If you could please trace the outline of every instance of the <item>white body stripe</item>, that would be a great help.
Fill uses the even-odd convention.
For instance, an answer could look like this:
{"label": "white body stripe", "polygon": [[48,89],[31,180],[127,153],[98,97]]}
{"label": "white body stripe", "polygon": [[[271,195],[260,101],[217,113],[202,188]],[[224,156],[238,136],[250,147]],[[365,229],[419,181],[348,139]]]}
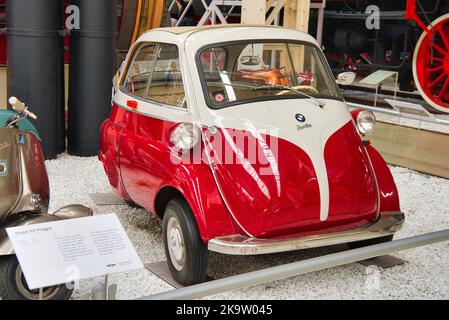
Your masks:
{"label": "white body stripe", "polygon": [[[218,110],[204,109],[200,110],[201,120],[203,125],[250,131],[256,129],[266,133],[278,131],[278,138],[286,140],[304,150],[310,158],[315,169],[320,190],[320,221],[326,221],[329,213],[329,190],[328,175],[324,155],[325,146],[330,137],[337,131],[352,120],[351,116],[344,103],[336,101],[328,100],[326,107],[322,109],[310,101],[304,99],[294,100],[268,101],[237,106]],[[296,126],[300,123],[294,118],[297,113],[303,114],[306,118],[306,122],[313,127],[298,131]]]}

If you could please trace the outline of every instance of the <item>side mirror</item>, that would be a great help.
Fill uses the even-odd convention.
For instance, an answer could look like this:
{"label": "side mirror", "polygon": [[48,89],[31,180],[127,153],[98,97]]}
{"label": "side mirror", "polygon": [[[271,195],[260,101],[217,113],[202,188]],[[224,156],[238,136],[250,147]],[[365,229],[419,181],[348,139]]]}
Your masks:
{"label": "side mirror", "polygon": [[342,73],[337,76],[337,80],[336,80],[339,85],[348,85],[352,84],[355,80],[356,76],[356,73],[352,72],[346,72]]}

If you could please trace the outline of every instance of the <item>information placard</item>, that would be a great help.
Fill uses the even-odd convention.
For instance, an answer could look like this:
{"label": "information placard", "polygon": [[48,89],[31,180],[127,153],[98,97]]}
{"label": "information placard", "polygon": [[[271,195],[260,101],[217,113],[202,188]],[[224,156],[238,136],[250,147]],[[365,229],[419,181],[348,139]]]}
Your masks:
{"label": "information placard", "polygon": [[57,285],[94,277],[140,269],[144,266],[115,213],[84,218],[65,220],[34,225],[21,226],[7,229],[7,232],[17,256],[30,289],[35,289]]}
{"label": "information placard", "polygon": [[360,81],[360,83],[371,85],[378,85],[385,81],[386,80],[391,77],[394,78],[398,76],[398,73],[393,71],[382,70],[378,70]]}

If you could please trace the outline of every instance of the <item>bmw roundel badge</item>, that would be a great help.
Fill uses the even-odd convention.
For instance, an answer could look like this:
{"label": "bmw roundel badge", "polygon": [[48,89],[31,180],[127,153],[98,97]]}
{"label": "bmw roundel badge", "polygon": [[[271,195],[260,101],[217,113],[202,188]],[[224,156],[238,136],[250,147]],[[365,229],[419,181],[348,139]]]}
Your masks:
{"label": "bmw roundel badge", "polygon": [[295,116],[296,120],[302,123],[306,121],[306,119],[304,115],[300,114],[296,114]]}

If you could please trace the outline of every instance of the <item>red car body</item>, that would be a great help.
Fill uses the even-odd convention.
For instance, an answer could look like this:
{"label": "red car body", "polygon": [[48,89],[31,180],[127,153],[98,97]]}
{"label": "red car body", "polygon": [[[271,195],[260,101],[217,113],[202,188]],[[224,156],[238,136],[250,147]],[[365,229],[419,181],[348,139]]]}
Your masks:
{"label": "red car body", "polygon": [[[177,123],[151,118],[113,105],[110,118],[104,122],[101,131],[101,149],[100,156],[113,189],[122,198],[134,201],[159,217],[163,214],[162,210],[166,195],[178,192],[186,199],[196,217],[202,238],[205,243],[214,238],[232,234],[245,234],[234,220],[226,208],[208,164],[204,162],[200,164],[180,165],[173,164],[170,160],[171,147],[170,136]],[[324,224],[317,218],[319,210],[319,193],[316,183],[311,183],[298,191],[298,187],[290,188],[271,203],[264,201],[264,196],[241,204],[239,193],[234,183],[224,188],[234,189],[235,196],[231,203],[245,219],[245,212],[259,212],[266,215],[266,208],[280,208],[282,204],[288,203],[283,214],[272,215],[274,219],[266,220],[253,215],[247,218],[256,220],[250,232],[258,237],[276,237],[295,234],[311,234],[341,231],[365,225],[377,218],[378,212],[400,212],[398,192],[389,168],[379,153],[368,143],[363,144],[356,130],[355,125],[351,122],[332,137],[326,148],[326,162],[330,168],[332,218]],[[295,186],[303,185],[315,178],[313,166],[301,150],[285,141],[281,141],[280,154],[287,162],[283,168],[287,171],[294,166],[294,162],[303,164],[302,171],[286,172],[292,178],[286,183]],[[297,211],[298,201],[290,201],[299,194],[301,199],[307,199],[300,205],[307,210],[302,211],[303,218],[299,220],[293,212]],[[372,185],[375,178],[379,183],[379,192],[373,188],[364,188],[367,192],[361,195],[356,191],[365,184]],[[349,198],[349,201],[338,201],[343,197]],[[244,172],[239,175],[244,183]],[[348,143],[353,148],[344,148]]]}
{"label": "red car body", "polygon": [[[400,212],[398,192],[389,168],[379,153],[366,141],[362,141],[356,125],[357,114],[353,114],[354,120],[341,101],[335,109],[328,107],[322,129],[319,120],[324,111],[317,106],[309,105],[303,109],[302,117],[315,120],[309,124],[301,125],[303,119],[293,117],[298,108],[298,101],[287,99],[276,102],[283,104],[275,116],[264,118],[258,110],[268,110],[273,106],[268,101],[248,104],[215,112],[198,99],[204,99],[198,68],[200,61],[190,47],[189,35],[196,34],[214,39],[217,27],[204,29],[166,30],[152,31],[142,37],[131,52],[122,71],[127,72],[140,47],[151,41],[173,42],[179,48],[186,92],[197,90],[197,112],[220,117],[223,125],[215,129],[209,122],[199,125],[203,137],[197,145],[206,152],[198,161],[190,161],[193,152],[181,152],[175,148],[172,138],[175,130],[184,122],[185,112],[175,108],[161,109],[160,114],[147,114],[152,107],[133,93],[139,83],[133,81],[131,94],[121,87],[129,78],[122,76],[116,86],[111,115],[102,125],[100,157],[113,190],[121,197],[138,204],[162,219],[168,201],[181,196],[187,202],[195,218],[202,241],[215,251],[234,254],[253,254],[282,251],[373,238],[393,234],[403,222],[403,216]],[[287,121],[294,131],[282,130],[280,137],[271,136],[269,132],[257,133],[241,127],[250,124],[259,127],[284,128]],[[243,148],[236,147],[235,141],[254,142],[261,157],[250,164],[246,161],[252,156]],[[310,144],[321,144],[316,138],[327,134],[321,156],[315,155]],[[229,149],[234,160],[231,164],[220,161],[221,150]],[[271,247],[272,242],[285,244],[292,239],[310,242],[290,244],[282,249]],[[391,216],[397,217],[392,224],[377,226],[378,221]],[[221,103],[228,93],[219,91],[215,96],[216,103]],[[237,36],[223,30],[223,38]],[[298,138],[298,133],[304,135],[304,145]],[[221,250],[212,244],[224,245]],[[269,154],[276,147],[276,154]],[[172,111],[174,118],[167,116]],[[259,250],[260,241],[264,249]],[[175,154],[178,161],[172,161]],[[258,36],[263,37],[263,29]],[[170,71],[164,75],[170,77]]]}

